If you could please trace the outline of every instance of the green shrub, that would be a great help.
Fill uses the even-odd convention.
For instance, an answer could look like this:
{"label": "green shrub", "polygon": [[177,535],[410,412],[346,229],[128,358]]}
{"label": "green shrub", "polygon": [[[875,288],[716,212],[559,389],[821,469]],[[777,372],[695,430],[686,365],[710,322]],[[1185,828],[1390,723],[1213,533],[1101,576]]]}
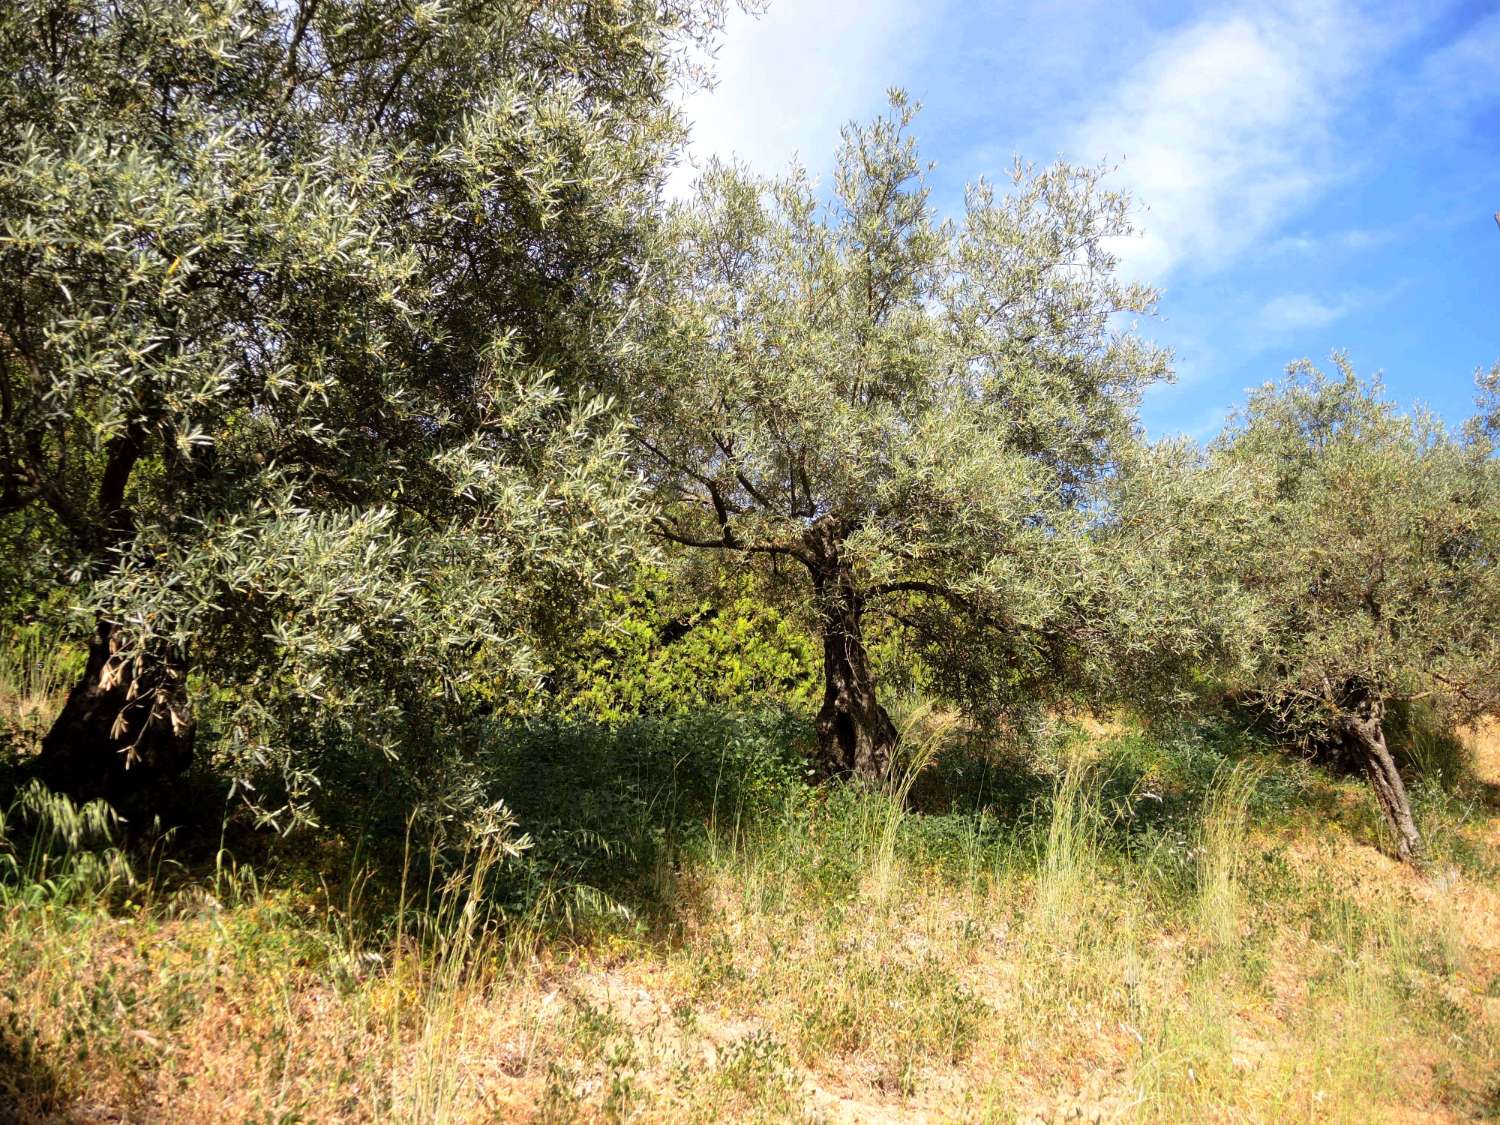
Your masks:
{"label": "green shrub", "polygon": [[534,843],[518,863],[507,867],[500,893],[508,909],[519,912],[592,913],[603,910],[631,912],[659,901],[681,846],[705,833],[730,834],[743,831],[805,790],[803,778],[810,723],[784,710],[747,714],[701,711],[668,717],[647,717],[614,724],[552,721],[490,726],[476,749],[490,797],[503,799]]}
{"label": "green shrub", "polygon": [[553,674],[553,707],[567,717],[617,723],[640,715],[679,715],[705,708],[781,707],[810,715],[821,692],[820,656],[808,631],[744,588],[728,591],[717,602],[675,596],[669,575],[649,570],[631,590],[612,594],[607,623],[588,632]]}

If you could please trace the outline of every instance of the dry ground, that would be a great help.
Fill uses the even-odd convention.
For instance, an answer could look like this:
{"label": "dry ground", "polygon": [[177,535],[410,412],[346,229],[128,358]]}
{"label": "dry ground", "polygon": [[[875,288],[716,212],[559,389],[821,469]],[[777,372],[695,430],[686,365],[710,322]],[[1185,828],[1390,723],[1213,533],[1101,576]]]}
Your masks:
{"label": "dry ground", "polygon": [[[806,824],[735,845],[704,843],[673,874],[674,915],[648,927],[622,925],[579,942],[516,932],[362,943],[316,893],[222,872],[212,891],[159,892],[142,882],[105,909],[62,888],[12,894],[0,936],[0,1100],[16,1120],[88,1122],[497,1121],[1455,1121],[1500,1115],[1500,818],[1487,795],[1500,791],[1500,726],[1470,732],[1478,812],[1441,823],[1439,858],[1420,874],[1385,857],[1363,833],[1366,798],[1356,783],[1324,781],[1319,813],[1267,819],[1248,816],[1225,774],[1192,833],[1127,862],[1110,852],[1087,770],[1066,773],[1036,847],[1001,847],[978,831],[938,865],[905,843],[913,819],[873,800],[835,830]],[[1155,882],[1180,844],[1187,881],[1170,893]]]}

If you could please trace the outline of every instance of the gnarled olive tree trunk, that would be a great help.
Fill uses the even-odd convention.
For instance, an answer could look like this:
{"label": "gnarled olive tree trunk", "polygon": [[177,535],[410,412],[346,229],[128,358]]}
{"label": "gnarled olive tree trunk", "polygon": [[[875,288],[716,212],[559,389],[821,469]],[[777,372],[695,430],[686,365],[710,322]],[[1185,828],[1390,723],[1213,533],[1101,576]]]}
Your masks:
{"label": "gnarled olive tree trunk", "polygon": [[1395,837],[1398,856],[1406,862],[1418,861],[1422,852],[1422,841],[1413,817],[1406,789],[1387,745],[1383,728],[1384,704],[1377,700],[1365,700],[1336,720],[1336,731],[1350,753],[1362,764],[1374,790],[1383,814]]}
{"label": "gnarled olive tree trunk", "polygon": [[100,621],[91,640],[86,666],[45,738],[34,771],[51,788],[80,800],[99,798],[114,801],[163,778],[181,774],[192,762],[196,724],[187,700],[184,667],[167,657],[144,660],[120,660],[117,635],[110,623]]}
{"label": "gnarled olive tree trunk", "polygon": [[[158,779],[182,773],[192,762],[195,724],[187,699],[185,665],[170,653],[154,652],[135,659],[121,658],[119,634],[110,622],[100,619],[90,641],[86,665],[44,740],[33,770],[50,788],[81,800],[104,798],[112,801],[139,790]],[[73,529],[91,546],[99,574],[108,574],[117,564],[116,552],[129,538],[135,526],[126,491],[134,469],[147,450],[151,429],[139,419],[109,443],[97,493],[96,522]]]}
{"label": "gnarled olive tree trunk", "polygon": [[850,566],[842,553],[842,534],[836,520],[823,520],[811,527],[806,537],[823,641],[825,693],[816,721],[819,744],[819,764],[824,775],[879,779],[886,774],[899,736],[893,722],[877,698],[874,679],[862,634],[863,604]]}

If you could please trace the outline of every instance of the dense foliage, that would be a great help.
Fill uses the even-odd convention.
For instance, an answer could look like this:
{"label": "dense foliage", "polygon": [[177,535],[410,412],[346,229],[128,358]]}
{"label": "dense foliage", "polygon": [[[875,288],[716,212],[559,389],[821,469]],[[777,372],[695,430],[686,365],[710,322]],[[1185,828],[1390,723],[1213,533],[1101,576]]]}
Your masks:
{"label": "dense foliage", "polygon": [[702,710],[727,711],[775,707],[806,715],[814,710],[819,668],[813,638],[797,623],[747,587],[719,589],[704,598],[676,588],[670,572],[655,568],[640,575],[632,589],[612,594],[606,619],[570,645],[546,678],[548,691],[542,706],[571,718],[615,723],[642,715],[680,715]]}
{"label": "dense foliage", "polygon": [[1111,247],[1132,231],[1130,205],[1099,168],[1016,166],[1004,191],[979,181],[952,220],[936,214],[901,92],[884,118],[845,129],[831,185],[712,163],[687,202],[665,204],[664,180],[686,134],[675,103],[722,21],[719,0],[507,0],[466,7],[407,0],[17,0],[0,20],[0,626],[72,630],[82,670],[33,758],[31,725],[16,741],[29,766],[56,788],[115,799],[186,768],[196,755],[268,817],[467,819],[546,773],[550,723],[577,723],[586,743],[628,761],[623,732],[699,731],[715,745],[768,722],[823,775],[890,778],[900,736],[886,697],[918,689],[988,736],[1084,706],[1174,707],[1216,696],[1251,705],[1285,743],[1337,748],[1368,771],[1402,856],[1421,847],[1386,718],[1420,700],[1451,727],[1500,708],[1500,366],[1480,376],[1480,409],[1461,431],[1393,405],[1344,367],[1331,379],[1305,365],[1257,392],[1212,446],[1142,440],[1136,413],[1143,389],[1170,376],[1170,356],[1137,334],[1157,294],[1121,279]]}
{"label": "dense foliage", "polygon": [[1500,704],[1500,474],[1481,427],[1465,442],[1425,412],[1402,413],[1339,359],[1339,375],[1329,378],[1307,364],[1295,365],[1285,382],[1261,387],[1210,450],[1205,483],[1230,478],[1246,489],[1248,521],[1218,545],[1224,566],[1250,605],[1249,627],[1237,628],[1234,641],[1244,652],[1245,672],[1239,686],[1259,701],[1286,735],[1341,744],[1369,774],[1404,856],[1417,853],[1421,841],[1383,729],[1387,710],[1398,701],[1428,700],[1454,721],[1471,721]]}
{"label": "dense foliage", "polygon": [[670,97],[689,72],[687,50],[716,24],[713,4],[506,2],[461,6],[393,0],[126,0],[24,0],[0,16],[0,514],[50,580],[73,584],[80,616],[94,628],[88,667],[43,751],[44,773],[74,792],[99,793],[182,768],[192,753],[196,701],[215,701],[215,753],[241,781],[274,772],[294,804],[313,782],[302,767],[305,743],[332,736],[386,752],[421,753],[438,713],[479,669],[501,691],[533,681],[538,644],[577,613],[578,599],[635,552],[636,484],[622,472],[623,432],[596,393],[619,358],[652,207],[681,130]]}
{"label": "dense foliage", "polygon": [[1117,280],[1107,243],[1130,230],[1126,198],[1103,187],[1098,170],[1017,167],[1009,196],[981,183],[970,190],[961,223],[940,223],[930,207],[923,166],[908,130],[914,110],[897,92],[890,117],[845,131],[831,200],[825,205],[804,172],[766,181],[727,165],[709,170],[692,205],[677,213],[659,332],[635,398],[641,463],[663,508],[657,528],[670,543],[737,556],[770,556],[784,561],[783,581],[800,582],[815,609],[824,645],[825,693],[818,719],[825,770],[875,776],[886,769],[896,733],[877,695],[863,639],[866,615],[890,614],[924,641],[947,689],[979,709],[1018,708],[1040,700],[1091,635],[1078,603],[1088,566],[1077,554],[1097,488],[1133,436],[1140,389],[1167,374],[1167,358],[1118,319],[1152,310],[1155,294]]}

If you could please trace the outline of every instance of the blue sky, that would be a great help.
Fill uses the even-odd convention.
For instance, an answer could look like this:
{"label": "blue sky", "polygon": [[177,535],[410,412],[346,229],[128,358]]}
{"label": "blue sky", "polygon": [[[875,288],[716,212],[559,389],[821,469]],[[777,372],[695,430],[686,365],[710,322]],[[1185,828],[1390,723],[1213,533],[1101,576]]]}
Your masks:
{"label": "blue sky", "polygon": [[1161,315],[1143,330],[1176,351],[1177,383],[1151,391],[1143,412],[1149,433],[1211,437],[1250,387],[1277,376],[1288,361],[1346,349],[1361,372],[1381,372],[1395,398],[1428,404],[1455,424],[1471,413],[1474,371],[1500,356],[1500,64],[1500,1],[1459,3],[1425,0],[1383,5],[1304,0],[1203,4],[1149,0],[774,0],[760,17],[733,12],[717,61],[718,87],[688,99],[695,130],[692,159],[733,153],[763,171],[778,171],[796,154],[814,173],[827,170],[842,122],[879,113],[887,86],[902,85],[925,106],[916,128],[926,158],[938,161],[933,193],[941,208],[956,210],[964,183],[983,175],[999,180],[1013,158],[1116,164],[1114,180],[1136,196],[1141,236],[1120,247],[1124,270],[1162,289]]}

